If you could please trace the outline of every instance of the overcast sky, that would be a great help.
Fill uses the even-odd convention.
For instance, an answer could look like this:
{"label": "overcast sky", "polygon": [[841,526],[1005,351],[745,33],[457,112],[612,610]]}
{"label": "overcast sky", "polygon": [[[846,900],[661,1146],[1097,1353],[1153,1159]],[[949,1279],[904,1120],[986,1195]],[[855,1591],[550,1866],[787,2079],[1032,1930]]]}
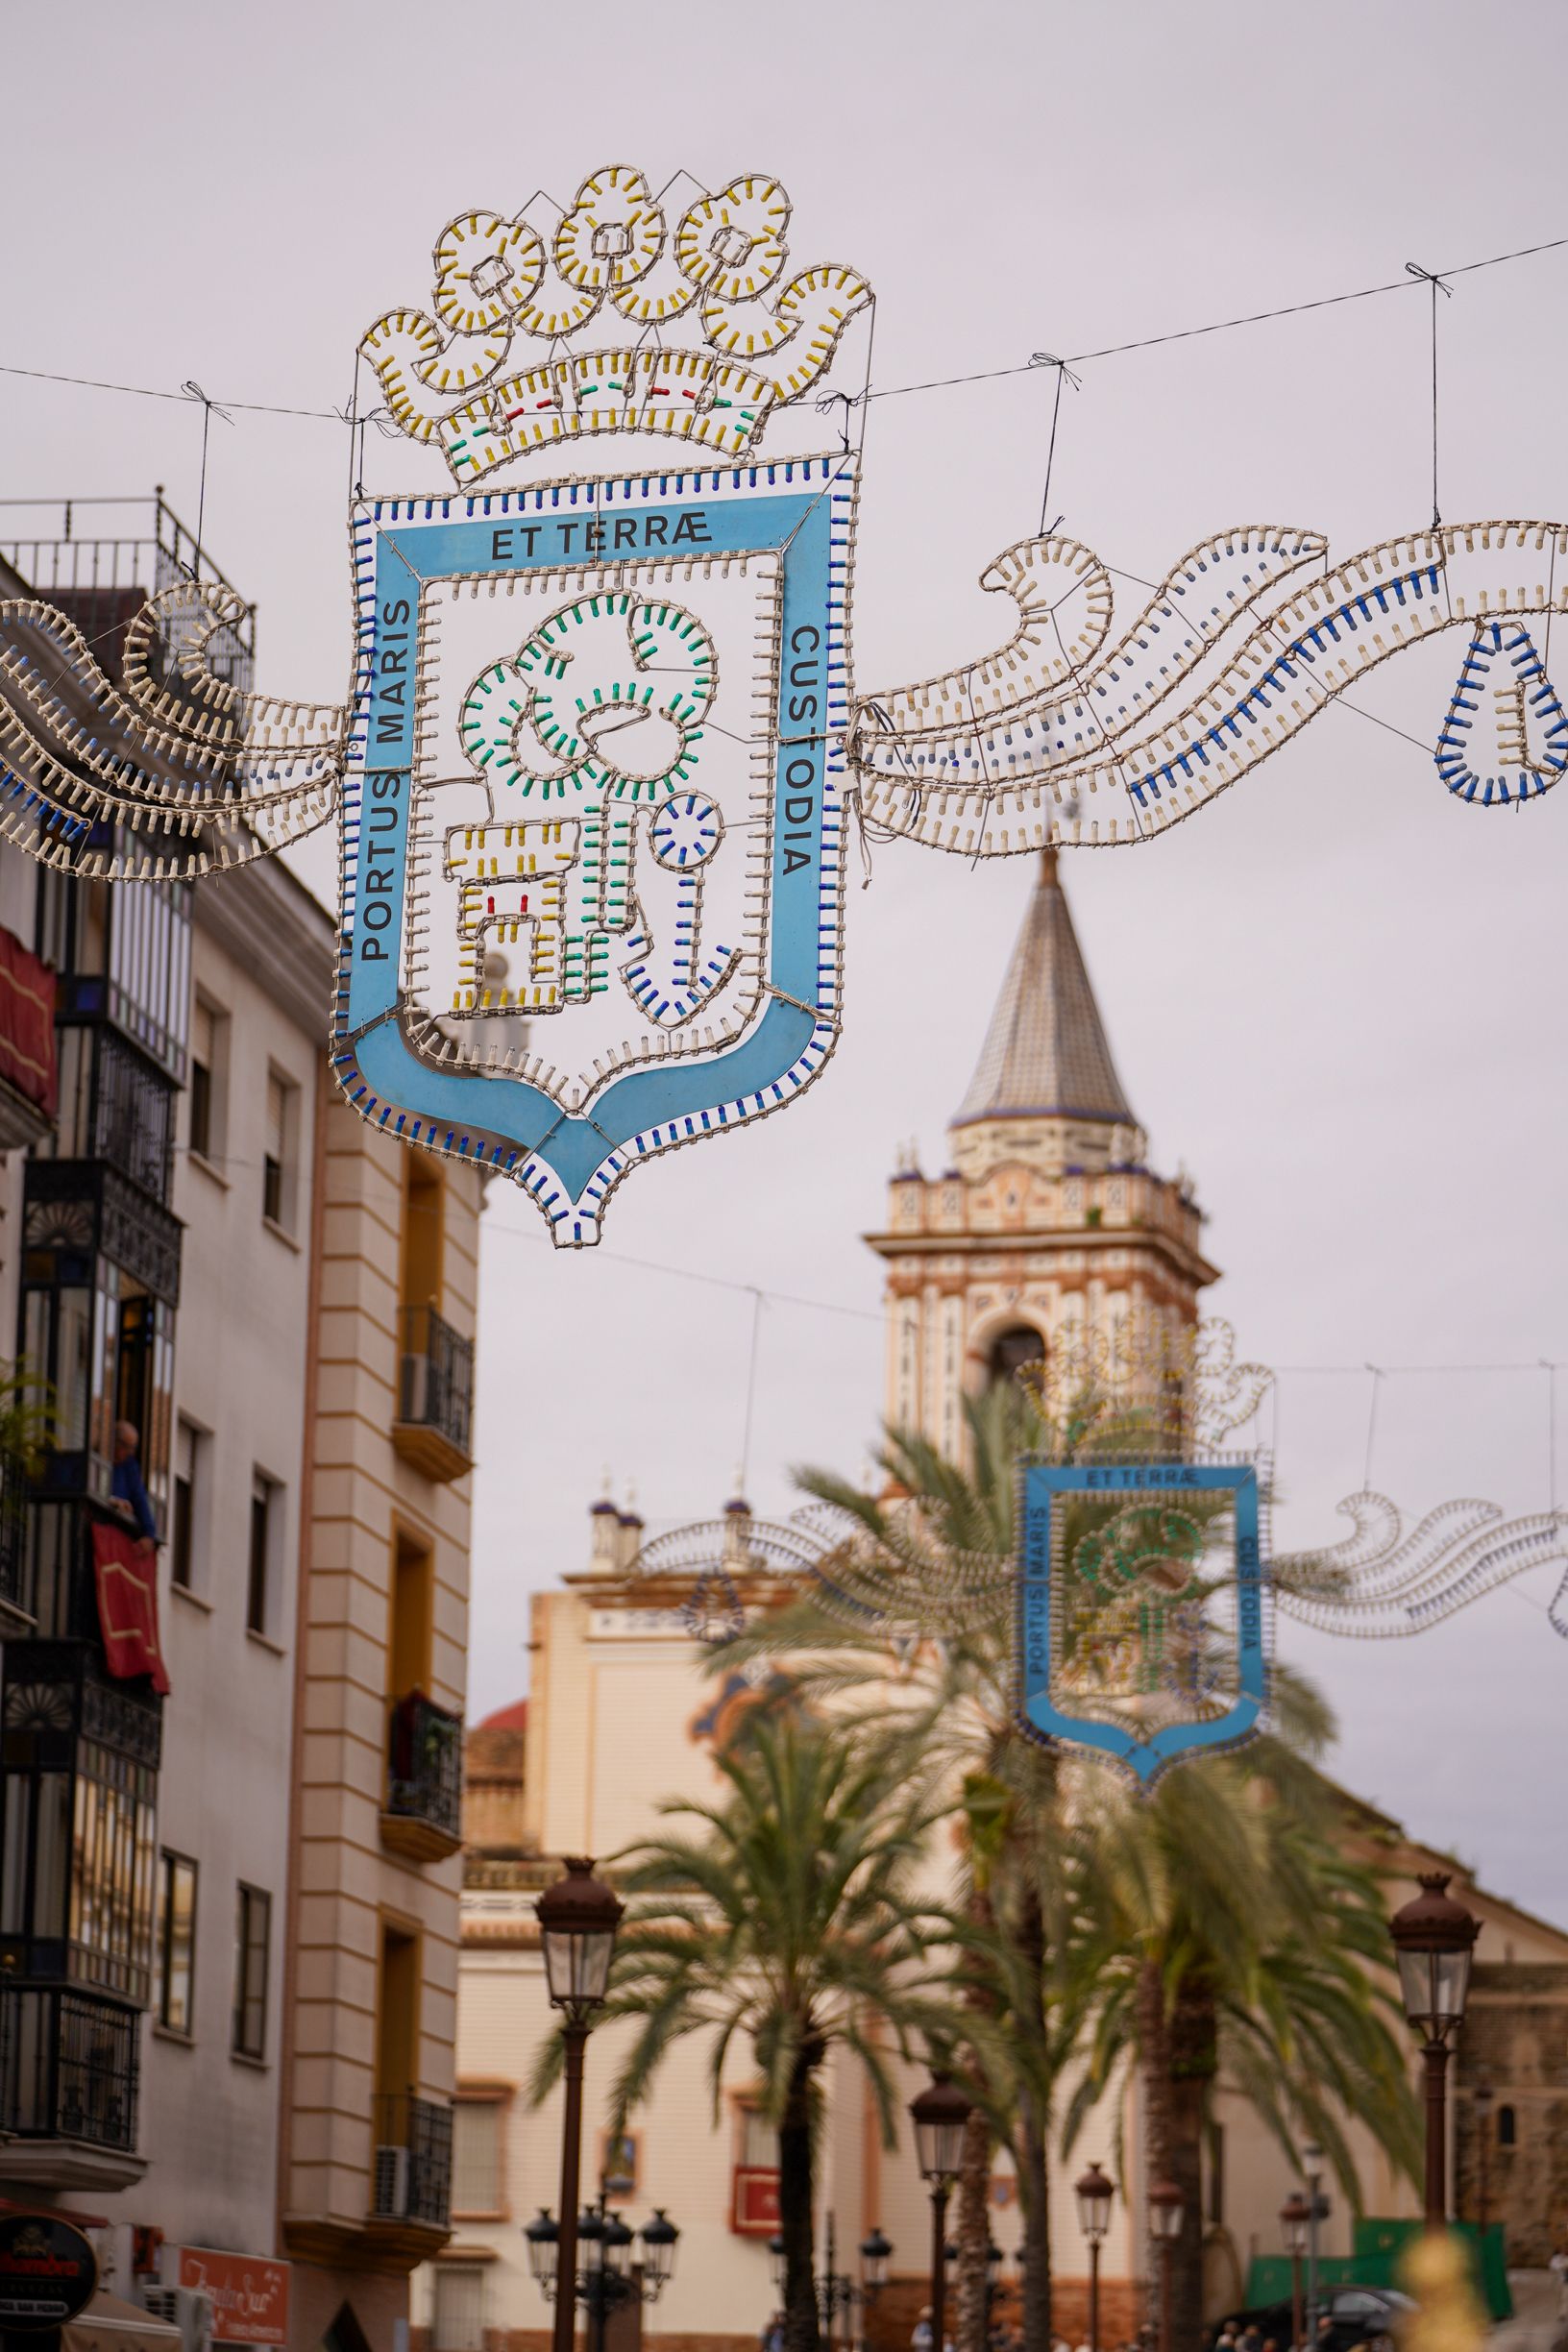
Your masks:
{"label": "overcast sky", "polygon": [[[1367,285],[1568,234],[1561,122],[1568,20],[1556,5],[1117,6],[801,0],[780,14],[504,5],[467,20],[401,0],[249,9],[77,2],[7,23],[8,364],[321,409],[348,398],[358,333],[388,304],[428,299],[429,246],[459,208],[511,208],[613,159],[718,184],[746,167],[776,172],[794,197],[793,256],[853,262],[878,289],[874,380],[882,388],[1075,352]],[[1568,1358],[1562,1205],[1566,792],[1518,815],[1453,804],[1429,755],[1462,647],[1453,634],[1379,673],[1354,698],[1392,728],[1337,709],[1201,816],[1150,846],[1072,855],[1066,883],[1124,1081],[1162,1168],[1194,1171],[1224,1280],[1213,1296],[1249,1353],[1284,1366],[1482,1365]],[[788,1509],[792,1462],[861,1463],[881,1406],[878,1265],[856,1237],[878,1223],[898,1138],[938,1168],[1032,877],[1025,861],[967,865],[897,845],[850,888],[846,1034],[829,1072],[787,1116],[653,1165],[616,1197],[600,1255],[554,1257],[529,1205],[497,1186],[485,1216],[471,1698],[481,1711],[526,1686],[527,1594],[579,1562],[601,1470],[657,1525],[706,1515],[730,1492],[742,1445],[754,1285],[839,1309],[766,1306],[748,1482],[760,1511]],[[1336,557],[1431,520],[1429,295],[1402,293],[1086,365],[1063,401],[1051,508],[1108,563],[1151,579],[1220,526],[1270,520],[1327,531]],[[1544,1615],[1556,1576],[1538,1575],[1421,1640],[1372,1646],[1284,1635],[1340,1708],[1342,1777],[1479,1866],[1490,1885],[1568,1923],[1568,1653]],[[1038,527],[1051,386],[1043,374],[872,404],[853,615],[858,685],[896,685],[990,647],[1012,627],[974,583],[992,554]],[[205,537],[259,610],[262,685],[293,696],[340,697],[348,670],[347,432],[333,422],[244,414],[211,429]],[[1561,422],[1568,251],[1461,278],[1439,306],[1443,515],[1568,519]],[[1409,1373],[1381,1384],[1372,1479],[1412,1512],[1456,1493],[1538,1509],[1549,1490],[1548,1376],[1533,1369]],[[194,524],[201,437],[197,408],[6,378],[12,497],[166,491]],[[1370,1375],[1287,1371],[1281,1382],[1282,1538],[1323,1541],[1366,1462]],[[371,437],[366,479],[389,492],[446,486],[438,457]],[[330,894],[331,853],[314,844],[301,867]],[[1568,1372],[1558,1382],[1560,1476],[1568,1482]]]}

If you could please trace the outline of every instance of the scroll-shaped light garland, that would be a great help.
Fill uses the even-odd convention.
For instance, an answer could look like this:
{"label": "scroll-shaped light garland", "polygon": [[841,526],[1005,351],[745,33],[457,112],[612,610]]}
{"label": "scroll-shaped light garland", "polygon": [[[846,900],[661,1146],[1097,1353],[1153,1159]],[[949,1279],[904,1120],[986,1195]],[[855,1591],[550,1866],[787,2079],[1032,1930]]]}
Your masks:
{"label": "scroll-shaped light garland", "polygon": [[[1436,747],[1437,769],[1450,792],[1477,805],[1513,805],[1545,793],[1568,766],[1568,723],[1525,621],[1568,609],[1568,528],[1542,521],[1450,526],[1372,547],[1303,588],[1296,577],[1327,554],[1322,537],[1278,525],[1241,526],[1198,545],[1173,568],[1128,629],[1107,649],[1115,601],[1106,567],[1079,542],[1055,535],[1022,542],[994,560],[980,584],[1012,595],[1019,607],[1019,627],[1002,651],[943,675],[861,700],[849,736],[866,816],[894,832],[965,856],[1014,854],[1051,841],[1102,846],[1147,839],[1198,809],[1297,735],[1309,722],[1385,658],[1456,625],[1471,635]],[[1501,768],[1484,775],[1474,767],[1469,740],[1492,672]]]}
{"label": "scroll-shaped light garland", "polygon": [[[1568,1557],[1568,1512],[1552,1509],[1508,1519],[1495,1503],[1458,1498],[1434,1507],[1406,1534],[1399,1508],[1385,1497],[1362,1490],[1338,1504],[1355,1531],[1334,1547],[1274,1555],[1271,1564],[1274,1605],[1288,1617],[1330,1634],[1383,1639],[1420,1633],[1523,1573]],[[1043,1364],[1025,1367],[1019,1378],[1040,1416],[1042,1456],[1063,1459],[1067,1446],[1102,1462],[1144,1458],[1152,1438],[1171,1434],[1195,1458],[1216,1459],[1225,1441],[1259,1412],[1274,1377],[1262,1363],[1237,1361],[1233,1330],[1217,1318],[1194,1325],[1131,1316],[1110,1329],[1074,1330],[1062,1336]],[[1013,1555],[953,1549],[939,1542],[916,1502],[887,1513],[882,1542],[843,1509],[814,1502],[786,1523],[747,1522],[746,1541],[753,1565],[807,1588],[826,1612],[859,1631],[881,1630],[892,1640],[952,1637],[1007,1612],[1017,1571]],[[638,1559],[643,1573],[691,1573],[698,1581],[735,1564],[730,1522],[694,1524],[654,1540]],[[1568,1640],[1567,1572],[1547,1615],[1556,1633]]]}

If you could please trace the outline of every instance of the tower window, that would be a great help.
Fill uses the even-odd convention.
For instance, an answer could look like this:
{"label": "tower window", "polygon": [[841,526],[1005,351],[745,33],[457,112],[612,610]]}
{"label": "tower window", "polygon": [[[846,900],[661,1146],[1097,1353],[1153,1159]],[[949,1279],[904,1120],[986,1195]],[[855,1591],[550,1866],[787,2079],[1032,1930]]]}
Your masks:
{"label": "tower window", "polygon": [[1044,1360],[1045,1351],[1043,1339],[1036,1330],[1024,1326],[1015,1326],[1001,1333],[992,1346],[988,1369],[988,1385],[994,1386],[1013,1380],[1022,1367]]}
{"label": "tower window", "polygon": [[1497,2111],[1497,2141],[1500,2147],[1511,2148],[1517,2144],[1517,2131],[1515,2108],[1510,2104],[1502,2104]]}

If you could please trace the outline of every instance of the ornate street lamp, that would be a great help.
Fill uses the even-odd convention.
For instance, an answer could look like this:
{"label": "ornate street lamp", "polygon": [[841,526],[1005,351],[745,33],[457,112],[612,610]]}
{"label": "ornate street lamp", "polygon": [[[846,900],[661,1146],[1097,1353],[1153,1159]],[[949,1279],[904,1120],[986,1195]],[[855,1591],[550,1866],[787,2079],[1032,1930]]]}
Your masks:
{"label": "ornate street lamp", "polygon": [[1311,2228],[1311,2206],[1298,2189],[1291,2193],[1281,2209],[1279,2216],[1286,2251],[1291,2262],[1292,2297],[1292,2341],[1299,2352],[1303,2343],[1302,2266],[1308,2248]]}
{"label": "ornate street lamp", "polygon": [[593,1875],[592,1858],[566,1857],[566,1876],[546,1889],[536,1901],[550,2002],[563,2012],[565,2084],[557,2266],[568,2291],[556,2295],[552,2352],[573,2352],[578,2222],[577,2218],[584,2047],[595,2013],[604,2002],[617,1930],[625,1907],[611,1890]]}
{"label": "ornate street lamp", "polygon": [[1099,2271],[1100,2250],[1109,2228],[1115,2187],[1097,2162],[1092,2162],[1073,2186],[1080,2229],[1088,2243],[1090,2255],[1089,2352],[1099,2352]]}
{"label": "ornate street lamp", "polygon": [[[556,2338],[563,2307],[574,2331],[576,2309],[580,2305],[588,2315],[590,2346],[602,2352],[609,2312],[627,2301],[655,2302],[672,2275],[679,2232],[663,2208],[655,2208],[649,2220],[635,2234],[618,2214],[608,2209],[602,2193],[597,2204],[582,2211],[574,2233],[575,2262],[580,2254],[580,2266],[568,2272],[560,2259],[562,2232],[547,2208],[523,2228],[530,2270],[547,2300],[556,2304]],[[641,2248],[641,2264],[633,2269],[632,2255],[635,2247]]]}
{"label": "ornate street lamp", "polygon": [[1442,2230],[1446,2224],[1446,2070],[1451,2040],[1464,2018],[1473,1949],[1482,1923],[1448,1893],[1449,1873],[1420,1874],[1421,1893],[1395,1914],[1388,1926],[1395,1947],[1403,2002],[1409,2024],[1422,2038],[1426,2083],[1425,2219],[1428,2230]]}
{"label": "ornate street lamp", "polygon": [[549,2300],[553,2298],[558,2271],[559,2227],[548,2209],[541,2208],[537,2216],[524,2227],[530,2273]]}
{"label": "ornate street lamp", "polygon": [[1159,2352],[1171,2352],[1171,2286],[1174,2247],[1180,2238],[1185,2217],[1184,2199],[1180,2188],[1166,2178],[1152,2183],[1146,2193],[1150,2233],[1159,2244],[1161,2264]]}
{"label": "ornate street lamp", "polygon": [[[858,2284],[847,2274],[836,2271],[835,2217],[831,2210],[825,2219],[825,2273],[812,2282],[822,2332],[831,2344],[837,2314],[873,2305],[887,2280],[887,2268],[894,2247],[877,2225],[873,2225],[859,2246],[860,2280]],[[786,2286],[787,2266],[783,2236],[775,2234],[768,2242],[771,2278],[776,2294],[782,2299]]]}
{"label": "ornate street lamp", "polygon": [[650,2286],[654,2300],[673,2275],[679,2230],[669,2218],[665,2209],[656,2207],[649,2220],[644,2224],[639,2234],[643,2251],[643,2270],[645,2285]]}
{"label": "ornate street lamp", "polygon": [[943,2352],[945,2340],[945,2307],[947,2249],[945,2235],[946,2209],[951,2188],[962,2167],[965,2131],[972,2108],[968,2097],[943,2072],[935,2072],[929,2085],[911,2102],[910,2113],[913,2120],[919,2171],[931,2190],[933,2226],[930,2291],[933,2352]]}
{"label": "ornate street lamp", "polygon": [[1319,2234],[1321,2222],[1328,2217],[1329,2207],[1321,2188],[1324,2150],[1316,2143],[1308,2143],[1301,2151],[1310,2215],[1307,2261],[1306,2342],[1312,2347],[1316,2346],[1318,2315]]}

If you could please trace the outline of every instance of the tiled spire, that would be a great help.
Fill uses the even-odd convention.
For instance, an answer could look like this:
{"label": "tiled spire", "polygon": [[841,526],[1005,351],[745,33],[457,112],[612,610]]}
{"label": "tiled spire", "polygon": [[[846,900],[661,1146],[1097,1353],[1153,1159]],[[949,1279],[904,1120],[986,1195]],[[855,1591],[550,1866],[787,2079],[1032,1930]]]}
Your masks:
{"label": "tiled spire", "polygon": [[1057,851],[1042,850],[1038,878],[970,1085],[951,1125],[956,1128],[990,1119],[1062,1117],[1133,1125],[1133,1115],[1118,1079],[1057,870]]}

